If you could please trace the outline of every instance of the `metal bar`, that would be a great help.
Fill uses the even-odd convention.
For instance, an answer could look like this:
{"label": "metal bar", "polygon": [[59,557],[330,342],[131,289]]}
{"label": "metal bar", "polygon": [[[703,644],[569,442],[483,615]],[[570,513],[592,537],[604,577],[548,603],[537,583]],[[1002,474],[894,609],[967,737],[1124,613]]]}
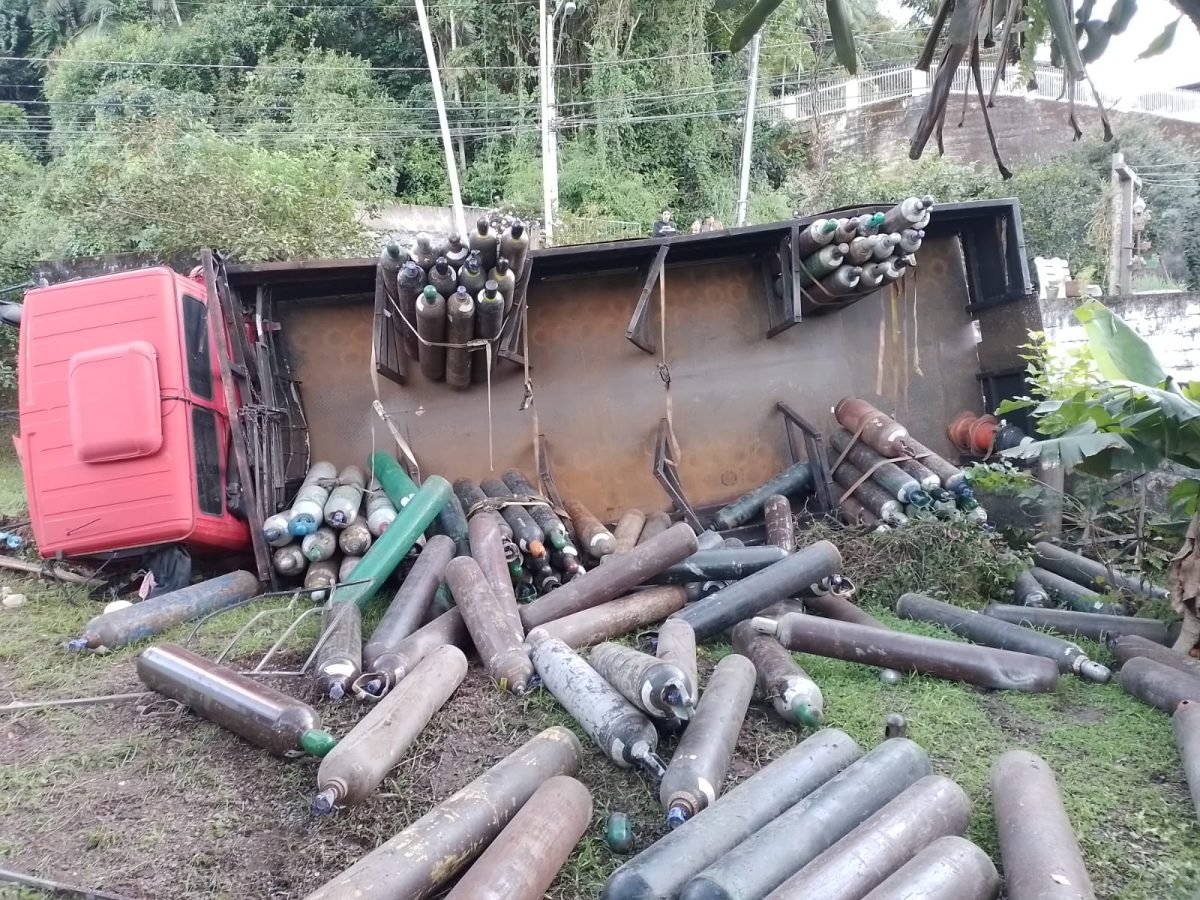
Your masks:
{"label": "metal bar", "polygon": [[643,286],[625,334],[626,338],[646,353],[653,354],[657,352],[657,345],[649,330],[650,296],[654,287],[661,275],[669,249],[668,245],[664,243],[659,248],[649,267]]}
{"label": "metal bar", "polygon": [[233,382],[234,376],[228,350],[228,341],[235,340],[229,332],[240,333],[243,342],[245,338],[240,321],[231,322],[233,310],[225,308],[228,295],[219,290],[214,253],[206,247],[200,252],[206,290],[210,302],[215,298],[222,314],[220,320],[223,324],[220,334],[215,335],[214,343],[220,369],[232,444],[243,495],[242,499],[250,530],[258,577],[265,582],[271,580],[272,572],[270,553],[262,533],[263,518],[254,491],[243,426],[240,415],[241,404]]}
{"label": "metal bar", "polygon": [[496,346],[496,355],[522,366],[526,363],[523,350],[523,330],[525,318],[524,313],[527,303],[527,292],[534,263],[531,255],[527,254],[525,264],[515,289],[514,302],[508,319],[504,324]]}
{"label": "metal bar", "polygon": [[89,900],[133,900],[129,896],[116,894],[97,889],[85,888],[48,879],[33,876],[0,867],[0,883],[11,883],[44,890],[54,895],[67,895],[85,898]]}
{"label": "metal bar", "polygon": [[551,465],[549,445],[544,433],[537,434],[539,468],[538,473],[544,493],[556,509],[563,509],[563,501],[555,482]]}
{"label": "metal bar", "polygon": [[814,492],[818,512],[829,513],[835,509],[831,487],[832,481],[821,433],[797,412],[783,401],[777,401],[777,407],[784,417],[789,446],[790,455],[793,463],[802,461],[798,457],[793,428],[799,428],[802,434],[808,461],[813,470]]}
{"label": "metal bar", "polygon": [[668,421],[664,417],[660,422],[657,437],[653,468],[653,475],[673,501],[677,510],[682,514],[684,521],[688,522],[697,533],[703,531],[704,527],[693,507],[686,498],[679,480],[675,463],[669,459],[667,454],[668,432]]}

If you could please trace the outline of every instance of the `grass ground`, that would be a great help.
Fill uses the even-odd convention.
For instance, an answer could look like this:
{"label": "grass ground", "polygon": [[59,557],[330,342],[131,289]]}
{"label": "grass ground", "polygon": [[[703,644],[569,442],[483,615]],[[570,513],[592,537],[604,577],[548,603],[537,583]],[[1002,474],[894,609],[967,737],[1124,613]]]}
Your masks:
{"label": "grass ground", "polygon": [[[315,760],[279,760],[190,714],[156,702],[0,716],[0,857],[8,867],[140,898],[301,898],[549,724],[574,725],[543,690],[518,700],[496,689],[476,668],[374,797],[361,806],[318,820],[307,812],[315,781]],[[1181,900],[1200,896],[1200,835],[1166,716],[1125,696],[1116,685],[1093,686],[1065,676],[1054,694],[991,693],[920,676],[887,687],[868,668],[807,656],[802,663],[824,690],[827,723],[845,730],[866,747],[879,741],[886,713],[904,714],[911,737],[929,750],[939,771],[957,780],[975,801],[969,834],[999,862],[988,788],[988,767],[1001,752],[1020,746],[1041,754],[1055,770],[1100,898],[1107,900]],[[30,603],[17,610],[0,610],[0,702],[140,690],[132,665],[138,646],[107,655],[72,655],[61,647],[100,607],[74,590],[8,578],[10,588],[27,592]],[[641,847],[663,832],[656,793],[644,778],[609,764],[581,733],[587,753],[581,777],[594,792],[594,824],[548,894],[556,900],[596,899],[609,872],[622,862],[602,842],[605,816],[616,809],[630,813]],[[754,703],[741,734],[730,779],[740,781],[803,738]],[[893,568],[884,589],[942,590],[971,580],[967,571],[942,572],[942,585],[930,584],[929,561],[915,558]],[[277,684],[317,705],[331,730],[344,734],[361,712],[352,705],[316,702],[306,681]],[[194,643],[202,652],[215,653],[252,613],[238,610],[214,621]],[[19,515],[20,479],[10,455],[0,463],[0,514]],[[234,656],[249,662],[276,634],[277,622],[250,634]],[[880,605],[867,608],[897,629],[936,632],[898,620]],[[702,674],[729,648],[705,647]],[[0,898],[36,898],[46,894],[0,887]],[[298,660],[311,633],[299,635],[287,659]],[[181,641],[191,629],[181,628],[166,637]],[[1090,646],[1096,659],[1107,659],[1103,648]]]}

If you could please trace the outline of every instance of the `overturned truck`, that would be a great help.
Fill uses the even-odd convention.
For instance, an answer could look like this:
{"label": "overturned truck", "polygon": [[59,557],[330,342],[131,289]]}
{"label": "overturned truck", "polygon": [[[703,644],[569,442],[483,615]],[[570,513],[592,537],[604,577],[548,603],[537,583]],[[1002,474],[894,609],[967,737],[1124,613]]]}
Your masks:
{"label": "overturned truck", "polygon": [[[88,556],[137,553],[173,541],[205,554],[253,548],[259,579],[275,579],[262,524],[291,502],[313,459],[362,464],[374,450],[395,451],[418,482],[433,474],[481,479],[515,468],[535,475],[552,501],[567,494],[610,523],[626,508],[666,511],[700,529],[712,510],[804,457],[820,462],[811,505],[820,513],[835,499],[822,449],[822,433],[836,399],[852,393],[894,412],[946,456],[945,423],[962,409],[985,409],[1023,390],[1019,347],[1041,320],[1032,297],[1016,200],[937,205],[929,213],[916,263],[889,284],[840,292],[835,278],[810,269],[822,260],[804,254],[821,226],[817,217],[711,233],[530,251],[510,285],[498,337],[469,344],[470,378],[444,379],[408,348],[415,338],[370,259],[228,264],[207,251],[189,278],[158,267],[51,285],[28,294],[19,345],[21,432],[15,439],[26,477],[35,536],[42,555]],[[420,336],[420,345],[460,354],[464,348],[445,336]],[[843,217],[888,212],[883,205],[838,212]]]}

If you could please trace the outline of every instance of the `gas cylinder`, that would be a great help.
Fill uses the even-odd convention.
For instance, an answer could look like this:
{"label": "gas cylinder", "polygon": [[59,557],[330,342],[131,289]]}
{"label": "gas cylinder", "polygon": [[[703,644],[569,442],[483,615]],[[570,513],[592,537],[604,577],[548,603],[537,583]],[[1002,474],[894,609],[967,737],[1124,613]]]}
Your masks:
{"label": "gas cylinder", "polygon": [[374,671],[379,658],[420,627],[436,592],[443,579],[446,566],[455,554],[454,542],[446,535],[437,535],[428,540],[376,627],[363,651],[363,671]]}
{"label": "gas cylinder", "polygon": [[849,248],[844,244],[831,244],[802,260],[798,278],[802,285],[811,284],[814,280],[818,280],[838,269],[843,264],[845,255]]}
{"label": "gas cylinder", "polygon": [[453,540],[456,548],[457,555],[470,555],[469,526],[465,511],[462,504],[457,495],[452,493],[437,518],[436,523],[441,533]]}
{"label": "gas cylinder", "polygon": [[615,553],[627,552],[635,546],[645,523],[646,517],[642,511],[637,509],[631,509],[622,514],[613,532],[615,541]]}
{"label": "gas cylinder", "polygon": [[318,793],[312,803],[313,813],[327,814],[336,807],[356,805],[364,801],[379,785],[394,766],[401,760],[435,714],[447,701],[468,673],[466,656],[456,647],[443,645],[420,662],[403,682],[367,714],[323,759],[317,773]]}
{"label": "gas cylinder", "polygon": [[763,484],[740,497],[717,512],[712,519],[714,527],[724,530],[732,529],[753,519],[762,509],[767,499],[773,495],[796,496],[806,495],[812,492],[814,484],[812,473],[808,463],[804,461],[790,466]]}
{"label": "gas cylinder", "polygon": [[818,686],[796,662],[793,656],[772,636],[759,633],[748,620],[734,627],[732,634],[734,651],[751,660],[757,674],[757,683],[762,696],[769,701],[777,714],[787,722],[811,729],[820,727],[823,714],[823,697]]}
{"label": "gas cylinder", "polygon": [[833,242],[835,233],[839,226],[838,219],[818,219],[800,230],[797,246],[799,257],[806,258],[817,252],[820,248]]}
{"label": "gas cylinder", "polygon": [[872,259],[873,251],[877,240],[872,236],[859,236],[849,242],[844,261],[852,265],[862,265]]}
{"label": "gas cylinder", "polygon": [[925,234],[924,230],[918,229],[905,229],[899,236],[898,249],[900,253],[907,254],[916,253],[921,247]]}
{"label": "gas cylinder", "polygon": [[521,616],[527,630],[551,620],[595,606],[623,595],[655,574],[695,552],[698,538],[687,523],[677,523],[665,532],[625,553],[613,558],[575,578],[552,593],[522,608]]}
{"label": "gas cylinder", "polygon": [[319,603],[324,602],[328,595],[327,588],[331,587],[337,580],[338,564],[335,560],[330,559],[312,563],[308,568],[303,584],[304,588],[311,591],[310,596],[312,600]]}
{"label": "gas cylinder", "polygon": [[757,630],[773,634],[787,649],[907,672],[918,672],[999,690],[1042,692],[1055,690],[1059,678],[1056,663],[1043,657],[927,637],[795,613],[785,615],[777,621],[760,618],[752,620]]}
{"label": "gas cylinder", "polygon": [[862,272],[861,267],[853,266],[842,266],[832,273],[820,279],[818,283],[821,290],[829,296],[841,296],[850,294],[858,291]]}
{"label": "gas cylinder", "polygon": [[419,359],[421,369],[426,378],[433,381],[443,380],[445,373],[446,347],[437,345],[446,343],[446,301],[432,285],[427,285],[421,295],[417,298],[416,307],[417,327],[420,338]]}
{"label": "gas cylinder", "polygon": [[865,401],[855,397],[845,397],[834,406],[834,415],[838,422],[852,434],[858,433],[862,442],[889,458],[908,454],[904,443],[910,438],[907,429]]}
{"label": "gas cylinder", "polygon": [[361,519],[358,519],[338,533],[338,545],[344,554],[351,556],[362,556],[371,547],[372,537],[368,524]]}
{"label": "gas cylinder", "polygon": [[[658,587],[636,592],[625,597],[548,622],[531,629],[526,636],[526,643],[531,645],[548,637],[557,638],[573,648],[589,646],[633,631],[640,627],[660,620],[683,607],[685,600],[684,589],[677,587]],[[660,654],[659,658],[683,668],[678,658],[665,659]],[[681,625],[690,633],[690,626],[675,620],[667,620],[675,623],[677,631]],[[695,697],[695,679],[689,682],[689,692]],[[692,642],[692,673],[695,669],[694,636]],[[658,649],[663,647],[661,629]]]}
{"label": "gas cylinder", "polygon": [[365,477],[361,468],[353,464],[342,469],[332,490],[324,506],[324,522],[334,529],[344,528],[357,519],[361,505],[365,484]]}
{"label": "gas cylinder", "polygon": [[283,547],[293,539],[288,529],[289,511],[275,514],[265,519],[263,525],[263,537],[272,548]]}
{"label": "gas cylinder", "polygon": [[659,511],[655,511],[647,514],[641,533],[638,538],[638,543],[642,543],[659,534],[671,527],[672,521],[670,517],[667,513]]}
{"label": "gas cylinder", "polygon": [[[494,341],[500,336],[504,319],[505,307],[504,300],[495,281],[487,280],[483,288],[477,292],[475,329],[477,337],[493,341],[491,356],[494,363],[497,351]],[[480,383],[485,381],[488,370],[488,358],[486,349],[480,348],[474,352],[472,362],[472,374],[473,380]]]}
{"label": "gas cylinder", "polygon": [[314,562],[331,559],[337,549],[338,542],[336,533],[330,527],[322,525],[314,532],[305,536],[302,541],[301,547],[305,556],[309,561]]}
{"label": "gas cylinder", "polygon": [[[903,511],[903,504],[877,483],[869,478],[865,478],[863,471],[849,462],[844,462],[831,472],[836,483],[845,490],[853,489],[853,497],[879,519],[891,525],[901,526],[909,521]],[[836,456],[831,450],[831,465]]]}
{"label": "gas cylinder", "polygon": [[182,704],[203,717],[276,755],[287,756],[306,752],[320,757],[328,752],[337,741],[321,728],[321,717],[311,706],[174,644],[160,643],[145,649],[136,660],[137,675],[147,688]]}
{"label": "gas cylinder", "polygon": [[419,662],[439,647],[451,644],[465,650],[471,647],[470,639],[460,611],[453,608],[435,618],[395,644],[380,647],[381,652],[376,655],[370,671],[364,672],[355,682],[352,687],[357,698],[371,700],[378,699],[406,677]]}
{"label": "gas cylinder", "polygon": [[843,562],[836,546],[827,541],[819,541],[770,566],[729,585],[674,615],[692,624],[698,641],[703,642],[758,612],[772,603],[789,598],[805,588],[841,571]]}
{"label": "gas cylinder", "polygon": [[890,233],[897,233],[909,228],[924,228],[923,222],[934,205],[933,197],[926,196],[921,198],[913,197],[906,198],[884,214],[884,219],[881,225],[881,230]]}
{"label": "gas cylinder", "polygon": [[323,694],[334,700],[342,699],[349,691],[351,686],[361,673],[362,665],[361,614],[355,603],[337,602],[330,601],[322,612],[322,642],[317,651],[313,670],[319,688]]}
{"label": "gas cylinder", "polygon": [[795,524],[792,515],[791,505],[786,496],[780,495],[769,496],[763,506],[764,518],[767,535],[767,543],[780,548],[789,554],[796,549],[795,530]]}
{"label": "gas cylinder", "polygon": [[1200,813],[1200,703],[1190,700],[1185,700],[1178,705],[1172,716],[1172,728],[1195,810]]}
{"label": "gas cylinder", "polygon": [[302,537],[315,531],[323,520],[323,509],[337,476],[336,467],[331,463],[322,461],[313,464],[306,476],[298,492],[289,514],[289,532],[296,537]]}
{"label": "gas cylinder", "polygon": [[564,727],[553,727],[543,731],[379,847],[308,896],[305,900],[398,900],[423,900],[436,894],[490,844],[545,781],[557,775],[578,773],[582,748],[572,733]]}
{"label": "gas cylinder", "polygon": [[[474,338],[475,314],[475,304],[469,292],[464,287],[459,287],[449,295],[447,302],[448,327],[447,332],[447,343],[455,345],[465,345]],[[472,351],[464,346],[455,346],[447,349],[446,356],[446,382],[451,388],[464,389],[470,386],[471,380]]]}
{"label": "gas cylinder", "polygon": [[[503,506],[500,510],[501,515],[509,525],[520,549],[525,553],[535,558],[545,558],[547,554],[545,543],[545,534],[525,507],[514,503]],[[491,478],[480,481],[480,487],[488,497],[503,501],[511,501],[515,499],[512,490],[500,479]]]}
{"label": "gas cylinder", "polygon": [[882,234],[876,236],[876,241],[872,250],[872,260],[876,262],[882,262],[892,257],[900,241],[900,236],[896,234]]}
{"label": "gas cylinder", "polygon": [[524,634],[517,610],[509,559],[505,549],[502,533],[496,524],[496,518],[477,515],[469,521],[469,537],[472,557],[478,564],[503,609],[512,631],[520,635]]}
{"label": "gas cylinder", "polygon": [[1152,618],[1107,615],[1069,610],[1032,608],[1005,604],[989,603],[983,610],[983,614],[1028,627],[1043,629],[1069,636],[1080,637],[1102,642],[1110,636],[1136,634],[1161,644],[1169,643],[1166,624],[1160,620]]}
{"label": "gas cylinder", "polygon": [[1062,606],[1077,612],[1094,613],[1105,615],[1125,615],[1125,609],[1122,604],[1105,602],[1104,596],[1068,578],[1035,566],[1030,572],[1043,587],[1059,600]]}
{"label": "gas cylinder", "polygon": [[838,226],[834,233],[833,243],[847,243],[855,237],[859,235],[860,217],[837,218]]}
{"label": "gas cylinder", "polygon": [[689,692],[686,677],[678,667],[630,647],[605,641],[593,647],[588,658],[589,664],[631,703],[646,713],[658,719],[689,719],[697,697]]}
{"label": "gas cylinder", "polygon": [[458,284],[466,289],[472,296],[476,296],[484,287],[487,280],[487,270],[483,268],[478,251],[471,251],[458,271]]}
{"label": "gas cylinder", "polygon": [[1090,660],[1080,647],[1063,639],[1029,629],[915,593],[907,593],[898,598],[895,612],[901,617],[938,624],[967,640],[987,646],[1045,657],[1054,661],[1061,672],[1075,674],[1088,681],[1103,683],[1109,681],[1110,673],[1105,666]]}
{"label": "gas cylinder", "polygon": [[1048,542],[1040,542],[1034,545],[1034,560],[1039,567],[1097,591],[1111,591],[1115,588],[1155,599],[1169,599],[1169,594],[1164,588],[1153,585],[1147,579],[1129,576],[1117,571],[1110,572],[1104,564]]}
{"label": "gas cylinder", "polygon": [[870,262],[863,265],[858,286],[862,290],[873,289],[881,285],[884,281],[887,268],[884,263],[876,262]]}
{"label": "gas cylinder", "polygon": [[503,688],[519,696],[525,692],[533,675],[533,666],[523,645],[524,633],[519,627],[515,632],[512,627],[512,616],[506,614],[501,598],[497,597],[477,562],[472,557],[456,557],[447,564],[445,574],[446,580],[485,668],[491,678]]}
{"label": "gas cylinder", "polygon": [[745,657],[735,653],[726,656],[718,662],[671,760],[660,786],[660,802],[666,810],[668,827],[674,829],[714,803],[724,781],[755,685],[755,666]]}
{"label": "gas cylinder", "polygon": [[498,237],[492,228],[486,216],[481,216],[477,221],[475,228],[471,230],[468,236],[468,243],[471,250],[479,253],[479,262],[482,270],[486,273],[496,265],[498,246]]}
{"label": "gas cylinder", "polygon": [[351,576],[354,569],[361,560],[360,556],[344,556],[339,565],[337,583],[343,583],[351,580]]}
{"label": "gas cylinder", "polygon": [[592,800],[588,789],[580,782],[568,776],[556,776],[543,783],[471,868],[446,896],[446,900],[540,900],[588,828],[592,813]]}
{"label": "gas cylinder", "polygon": [[532,646],[530,656],[542,683],[608,757],[620,767],[628,768],[639,764],[658,779],[665,768],[657,753],[657,734],[651,722],[566,644],[554,638],[546,638]]}
{"label": "gas cylinder", "polygon": [[367,491],[366,505],[367,515],[367,525],[372,536],[377,538],[382,535],[389,525],[395,520],[397,513],[395,506],[382,488],[376,477],[372,476]]}
{"label": "gas cylinder", "polygon": [[504,300],[504,311],[507,316],[512,307],[516,281],[508,260],[504,257],[499,257],[494,266],[488,273],[488,280],[496,282],[498,290]]}
{"label": "gas cylinder", "polygon": [[880,227],[884,220],[884,213],[874,213],[859,217],[859,222],[857,230],[857,234],[861,236],[872,236],[878,233]]}
{"label": "gas cylinder", "polygon": [[599,559],[615,551],[616,541],[612,534],[586,506],[576,500],[563,500],[565,510],[571,519],[582,549],[595,558]]}
{"label": "gas cylinder", "polygon": [[303,573],[309,561],[303,552],[300,541],[294,541],[288,545],[276,549],[272,555],[272,565],[278,573],[285,576],[295,576]]}
{"label": "gas cylinder", "polygon": [[529,249],[529,238],[524,223],[519,219],[513,221],[510,227],[504,231],[500,238],[499,247],[499,256],[507,259],[515,279],[519,279],[523,271]]}
{"label": "gas cylinder", "polygon": [[991,784],[996,826],[1005,877],[1005,891],[1009,900],[1096,900],[1073,826],[1065,810],[1054,774],[1043,759],[1026,751],[1012,750],[999,757],[991,768]]}
{"label": "gas cylinder", "polygon": [[440,256],[428,273],[428,284],[434,287],[438,293],[447,298],[454,292],[457,286],[457,274],[444,256]]}
{"label": "gas cylinder", "polygon": [[1183,701],[1200,702],[1200,678],[1147,657],[1135,657],[1124,664],[1120,671],[1119,681],[1125,692],[1171,716]]}
{"label": "gas cylinder", "polygon": [[425,285],[425,272],[419,265],[411,261],[402,267],[398,279],[399,308],[403,321],[398,325],[406,355],[414,361],[419,360],[419,342],[417,336],[416,299],[422,292]]}
{"label": "gas cylinder", "polygon": [[416,236],[414,244],[411,250],[411,258],[421,269],[427,272],[435,265],[437,254],[433,244],[433,240],[430,234],[426,232],[419,232]]}
{"label": "gas cylinder", "polygon": [[661,661],[675,666],[684,676],[687,694],[694,700],[699,697],[699,682],[696,651],[696,639],[694,631],[689,623],[677,618],[667,618],[659,627],[656,638],[655,655]]}
{"label": "gas cylinder", "polygon": [[458,232],[453,231],[448,234],[447,239],[446,250],[444,255],[448,263],[457,272],[462,266],[468,257],[470,250],[463,242]]}
{"label": "gas cylinder", "polygon": [[136,604],[94,617],[86,625],[81,636],[68,642],[67,647],[74,650],[104,647],[111,650],[162,632],[174,626],[240,603],[257,595],[260,585],[257,577],[248,571],[238,570],[199,583],[153,597]]}

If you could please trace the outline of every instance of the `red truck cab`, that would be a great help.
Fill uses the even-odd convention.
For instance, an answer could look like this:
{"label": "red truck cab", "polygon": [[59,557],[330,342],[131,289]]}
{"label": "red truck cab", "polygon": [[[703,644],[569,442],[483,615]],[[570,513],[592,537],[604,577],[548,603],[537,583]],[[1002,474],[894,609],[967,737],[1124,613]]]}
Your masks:
{"label": "red truck cab", "polygon": [[52,285],[26,293],[19,340],[19,435],[13,439],[22,465],[34,535],[41,556],[80,556],[132,550],[179,541],[200,552],[246,549],[250,542],[248,524],[228,508],[226,489],[230,454],[230,428],[213,341],[227,339],[216,303],[210,307],[203,284],[162,266]]}

